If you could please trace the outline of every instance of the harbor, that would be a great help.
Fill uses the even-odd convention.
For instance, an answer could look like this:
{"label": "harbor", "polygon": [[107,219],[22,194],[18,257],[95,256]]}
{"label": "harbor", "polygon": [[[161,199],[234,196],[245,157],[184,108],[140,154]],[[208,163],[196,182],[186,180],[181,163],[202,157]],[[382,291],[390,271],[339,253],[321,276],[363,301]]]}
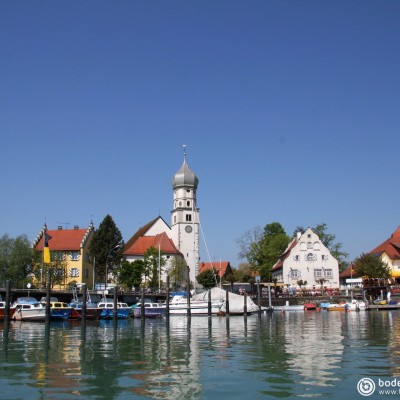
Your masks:
{"label": "harbor", "polygon": [[398,375],[400,336],[400,313],[393,311],[343,313],[311,312],[300,313],[271,313],[258,316],[219,318],[188,318],[184,316],[169,318],[120,320],[116,323],[104,320],[82,322],[78,321],[53,322],[49,324],[13,321],[8,324],[0,323],[2,384],[2,399],[73,399],[81,395],[86,399],[137,399],[141,398],[196,399],[282,398],[317,397],[337,399],[358,394],[357,383],[363,376],[384,380]]}

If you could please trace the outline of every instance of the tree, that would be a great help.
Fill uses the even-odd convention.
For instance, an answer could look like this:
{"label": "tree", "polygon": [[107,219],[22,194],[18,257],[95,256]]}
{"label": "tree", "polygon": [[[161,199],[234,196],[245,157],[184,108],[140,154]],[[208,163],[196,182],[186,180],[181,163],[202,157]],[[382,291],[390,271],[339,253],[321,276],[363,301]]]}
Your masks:
{"label": "tree", "polygon": [[184,280],[185,272],[187,270],[187,266],[186,263],[183,258],[173,257],[171,261],[171,266],[168,272],[168,274],[172,282],[171,282],[176,291],[178,288]]}
{"label": "tree", "polygon": [[359,277],[378,278],[390,278],[390,267],[378,256],[371,254],[362,253],[359,257],[355,259],[353,265],[356,272]]}
{"label": "tree", "polygon": [[144,257],[145,273],[145,278],[149,277],[149,281],[148,283],[149,287],[154,288],[158,287],[160,283],[160,274],[162,273],[162,269],[165,264],[165,260],[157,249],[153,247],[151,247],[146,250]]}
{"label": "tree", "polygon": [[105,275],[106,265],[108,272],[112,272],[121,261],[123,257],[124,247],[124,242],[121,233],[110,215],[107,215],[101,223],[98,229],[94,233],[88,249],[92,263],[93,263],[95,259],[96,276],[104,277],[105,282],[107,278]]}
{"label": "tree", "polygon": [[28,275],[33,271],[32,262],[33,253],[29,242],[26,235],[20,235],[14,239],[5,234],[0,239],[0,282],[4,288],[5,280],[11,280],[14,287],[23,287],[25,283],[29,280]]}
{"label": "tree", "polygon": [[144,271],[144,261],[139,259],[132,262],[132,263],[128,261],[124,260],[121,264],[118,270],[119,274],[119,283],[125,286],[129,291],[133,287],[138,288],[142,283],[142,279]]}
{"label": "tree", "polygon": [[219,282],[219,278],[217,274],[217,272],[215,268],[210,268],[200,273],[196,278],[197,282],[207,289],[217,286]]}
{"label": "tree", "polygon": [[263,231],[261,232],[259,228],[255,228],[253,232],[248,231],[238,241],[241,248],[240,256],[247,259],[253,272],[259,274],[263,281],[270,281],[271,277],[271,271],[273,266],[278,260],[288,246],[290,239],[287,235],[281,224],[274,222],[265,226]]}
{"label": "tree", "polygon": [[307,281],[299,280],[298,279],[297,283],[300,288],[300,295],[302,295],[302,286],[306,286],[307,285]]}

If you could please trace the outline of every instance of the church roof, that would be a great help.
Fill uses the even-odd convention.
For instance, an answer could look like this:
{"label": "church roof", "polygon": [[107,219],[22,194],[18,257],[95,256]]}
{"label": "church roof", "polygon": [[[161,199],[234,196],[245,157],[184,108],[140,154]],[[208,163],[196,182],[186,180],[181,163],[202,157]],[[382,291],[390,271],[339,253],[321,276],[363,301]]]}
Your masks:
{"label": "church roof", "polygon": [[197,188],[198,184],[199,181],[197,176],[193,173],[186,162],[186,157],[185,155],[184,160],[184,161],[181,167],[177,172],[173,178],[172,180],[172,184],[173,188],[175,188],[183,186],[187,186]]}
{"label": "church roof", "polygon": [[375,254],[379,256],[383,253],[385,252],[391,260],[400,259],[400,227],[398,227],[396,231],[392,234],[390,238],[388,239],[371,251],[370,250],[369,254]]}
{"label": "church roof", "polygon": [[163,232],[155,236],[143,236],[139,237],[133,242],[128,246],[128,243],[125,247],[124,255],[130,255],[143,256],[149,248],[153,247],[160,250],[162,254],[181,254],[172,241],[165,232]]}

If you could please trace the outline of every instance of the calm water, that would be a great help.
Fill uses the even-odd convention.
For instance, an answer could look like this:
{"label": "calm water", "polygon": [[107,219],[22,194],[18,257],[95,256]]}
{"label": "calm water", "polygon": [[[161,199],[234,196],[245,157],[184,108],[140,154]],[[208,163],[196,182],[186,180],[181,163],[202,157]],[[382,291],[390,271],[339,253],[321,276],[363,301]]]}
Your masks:
{"label": "calm water", "polygon": [[[259,316],[220,318],[171,316],[169,324],[164,320],[146,320],[143,324],[140,320],[87,322],[86,327],[79,322],[51,323],[49,327],[42,323],[11,322],[8,329],[1,323],[0,399],[75,399],[81,396],[86,399],[126,399],[143,398],[176,399],[235,399],[321,397],[334,399],[363,398],[357,391],[357,383],[362,378],[369,377],[378,385],[379,380],[400,376],[400,311],[342,312],[318,312],[311,311]],[[379,395],[377,388],[375,394],[367,398],[395,398],[400,396]]]}

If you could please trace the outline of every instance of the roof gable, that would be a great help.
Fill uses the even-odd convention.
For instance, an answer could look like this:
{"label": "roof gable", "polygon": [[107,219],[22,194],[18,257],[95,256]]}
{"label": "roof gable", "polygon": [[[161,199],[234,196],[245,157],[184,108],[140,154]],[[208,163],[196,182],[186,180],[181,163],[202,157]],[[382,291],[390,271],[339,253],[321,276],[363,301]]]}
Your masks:
{"label": "roof gable", "polygon": [[[50,251],[79,251],[84,244],[89,234],[94,229],[90,227],[87,229],[66,229],[50,230],[46,230],[46,234],[50,237],[48,243]],[[36,239],[34,243],[34,248],[39,251],[43,251],[43,229]]]}
{"label": "roof gable", "polygon": [[229,261],[222,261],[220,262],[209,262],[205,263],[205,262],[200,263],[200,268],[199,272],[201,273],[214,267],[218,274],[218,275],[223,277],[228,275],[232,273],[232,269]]}
{"label": "roof gable", "polygon": [[398,227],[396,231],[392,234],[390,238],[386,240],[378,246],[369,252],[369,254],[375,254],[380,255],[385,252],[391,260],[400,259],[400,227]]}
{"label": "roof gable", "polygon": [[144,256],[147,250],[152,247],[160,250],[161,254],[181,254],[173,242],[168,236],[168,235],[164,232],[155,236],[145,236],[139,237],[132,243],[128,246],[125,247],[124,255],[129,255]]}

